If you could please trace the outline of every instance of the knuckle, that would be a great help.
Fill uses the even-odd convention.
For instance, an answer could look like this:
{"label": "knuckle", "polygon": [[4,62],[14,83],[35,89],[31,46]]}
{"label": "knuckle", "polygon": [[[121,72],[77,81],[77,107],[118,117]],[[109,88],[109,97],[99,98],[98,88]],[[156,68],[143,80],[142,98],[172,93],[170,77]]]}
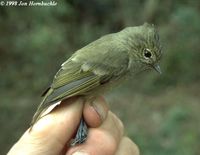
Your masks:
{"label": "knuckle", "polygon": [[109,132],[105,132],[104,130],[96,130],[95,137],[92,142],[91,140],[90,143],[92,145],[93,145],[92,149],[94,154],[99,154],[97,153],[107,155],[107,154],[111,155],[109,154],[114,154],[117,149],[118,145],[118,143],[117,142]]}
{"label": "knuckle", "polygon": [[123,136],[124,132],[124,126],[122,122],[114,113],[110,112],[112,116],[113,121],[116,127],[119,131],[120,135]]}

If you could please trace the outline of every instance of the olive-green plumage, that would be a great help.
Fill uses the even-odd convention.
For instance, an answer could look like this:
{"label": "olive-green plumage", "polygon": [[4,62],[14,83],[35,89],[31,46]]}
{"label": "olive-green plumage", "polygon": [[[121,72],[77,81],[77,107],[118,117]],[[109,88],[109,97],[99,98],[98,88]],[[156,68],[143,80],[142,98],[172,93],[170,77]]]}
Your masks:
{"label": "olive-green plumage", "polygon": [[31,126],[40,118],[42,114],[48,107],[57,102],[70,97],[78,95],[88,95],[92,94],[104,86],[111,85],[120,79],[123,79],[127,75],[133,75],[145,70],[153,68],[159,71],[159,67],[157,64],[161,57],[161,48],[158,34],[154,26],[146,23],[141,26],[133,27],[128,27],[117,33],[110,34],[106,35],[82,48],[74,53],[67,61],[62,64],[61,69],[57,72],[51,85],[49,89],[45,92],[44,97],[34,116],[32,121]]}

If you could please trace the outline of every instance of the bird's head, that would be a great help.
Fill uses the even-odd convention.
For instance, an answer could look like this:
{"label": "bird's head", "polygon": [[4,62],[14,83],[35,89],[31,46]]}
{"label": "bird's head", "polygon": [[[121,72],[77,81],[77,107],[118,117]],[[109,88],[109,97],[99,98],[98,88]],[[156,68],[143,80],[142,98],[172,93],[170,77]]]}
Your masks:
{"label": "bird's head", "polygon": [[[154,25],[151,25],[146,23],[141,26],[133,27],[129,27],[124,30],[127,36],[126,38],[126,42],[129,49],[128,49],[131,56],[133,68],[138,68],[139,70],[140,71],[152,68],[156,70],[157,72],[161,73],[160,66],[159,68],[158,62],[160,61],[162,53],[161,46],[158,33]],[[133,67],[135,66],[137,66],[137,67]]]}

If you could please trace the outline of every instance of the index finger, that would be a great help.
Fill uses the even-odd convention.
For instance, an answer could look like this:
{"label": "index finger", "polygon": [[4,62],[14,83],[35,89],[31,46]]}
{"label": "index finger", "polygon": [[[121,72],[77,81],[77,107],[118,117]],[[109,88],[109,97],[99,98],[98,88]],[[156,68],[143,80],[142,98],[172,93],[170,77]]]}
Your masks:
{"label": "index finger", "polygon": [[83,104],[83,100],[80,98],[72,98],[62,102],[60,106],[54,110],[49,114],[41,118],[34,126],[31,132],[27,130],[24,134],[9,152],[8,155],[22,154],[24,153],[28,155],[28,154],[32,155],[33,154],[41,155],[45,154],[52,155],[60,154],[61,151],[65,145],[71,138],[79,123],[80,119],[82,115]]}

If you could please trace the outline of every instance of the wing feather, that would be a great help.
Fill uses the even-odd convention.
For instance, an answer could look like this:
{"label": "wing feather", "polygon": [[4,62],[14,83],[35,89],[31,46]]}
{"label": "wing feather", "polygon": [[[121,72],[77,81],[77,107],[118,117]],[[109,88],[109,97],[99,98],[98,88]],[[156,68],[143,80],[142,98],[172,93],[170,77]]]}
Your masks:
{"label": "wing feather", "polygon": [[92,89],[100,85],[100,78],[96,75],[92,74],[94,75],[92,75],[78,79],[75,81],[73,81],[58,88],[54,89],[54,90],[47,98],[45,102],[55,102],[59,100],[64,100],[62,99],[68,98],[72,96],[84,94],[84,92],[87,92]]}
{"label": "wing feather", "polygon": [[42,116],[44,116],[43,114],[49,107],[55,103],[55,104],[60,101],[73,96],[78,95],[82,95],[87,92],[99,86],[100,84],[100,78],[94,74],[89,76],[73,82],[71,82],[60,87],[54,89],[50,88],[46,95],[45,95],[43,100],[37,110],[32,120],[31,124],[31,128],[32,128],[33,124],[39,120]]}
{"label": "wing feather", "polygon": [[[70,57],[66,62],[62,64],[61,68],[55,76],[51,86],[49,90],[44,93],[44,97],[33,118],[31,125],[32,125],[41,117],[43,112],[49,107],[53,104],[64,99],[77,95],[83,95],[99,86],[119,77],[123,76],[128,70],[129,62],[129,56],[127,51],[124,51],[120,42],[116,41],[116,40],[112,35],[108,35],[107,38],[103,37],[98,40],[79,50]],[[102,38],[104,41],[102,42]]]}

